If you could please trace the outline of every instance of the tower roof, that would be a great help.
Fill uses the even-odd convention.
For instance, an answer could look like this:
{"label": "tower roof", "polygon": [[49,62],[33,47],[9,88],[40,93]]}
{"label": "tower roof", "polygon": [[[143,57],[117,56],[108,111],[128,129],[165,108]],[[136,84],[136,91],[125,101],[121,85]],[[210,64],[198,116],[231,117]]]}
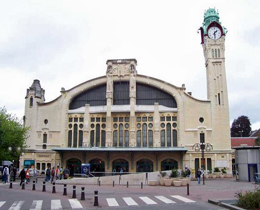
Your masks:
{"label": "tower roof", "polygon": [[223,34],[226,34],[226,28],[221,25],[221,22],[219,22],[219,15],[218,11],[215,10],[215,8],[210,8],[204,12],[204,16],[203,27],[202,26],[204,34],[207,34],[207,29],[209,25],[213,22],[217,22],[221,26],[223,30]]}
{"label": "tower roof", "polygon": [[27,93],[26,97],[28,97],[30,91],[33,91],[34,92],[34,96],[37,98],[41,98],[44,97],[45,90],[41,87],[40,82],[38,79],[35,79],[29,89],[27,89]]}

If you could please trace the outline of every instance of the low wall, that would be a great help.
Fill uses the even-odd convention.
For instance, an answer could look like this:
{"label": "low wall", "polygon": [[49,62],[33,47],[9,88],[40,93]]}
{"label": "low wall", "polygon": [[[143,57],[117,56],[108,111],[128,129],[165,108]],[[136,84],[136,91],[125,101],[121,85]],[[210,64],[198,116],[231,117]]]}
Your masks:
{"label": "low wall", "polygon": [[[112,185],[114,180],[115,185],[123,184],[121,185],[126,185],[128,180],[129,185],[140,185],[142,181],[144,185],[148,185],[150,180],[156,180],[158,185],[161,177],[160,172],[150,172],[148,173],[139,173],[135,174],[119,175],[99,177],[83,178],[77,178],[58,180],[57,179],[56,184],[72,184],[91,185],[97,185],[99,180],[102,185]],[[169,176],[171,173],[171,171],[164,171],[167,175],[165,176]],[[146,174],[148,176],[146,180]]]}

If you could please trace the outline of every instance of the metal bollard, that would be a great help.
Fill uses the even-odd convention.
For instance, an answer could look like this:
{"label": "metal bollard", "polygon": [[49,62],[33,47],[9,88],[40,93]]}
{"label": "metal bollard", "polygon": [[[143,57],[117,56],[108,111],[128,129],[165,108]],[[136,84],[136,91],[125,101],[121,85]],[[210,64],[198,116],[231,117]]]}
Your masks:
{"label": "metal bollard", "polygon": [[141,189],[143,189],[143,182],[141,182]]}
{"label": "metal bollard", "polygon": [[113,188],[114,186],[114,180],[113,182]]}
{"label": "metal bollard", "polygon": [[203,175],[203,185],[205,185],[205,181],[204,172]]}
{"label": "metal bollard", "polygon": [[53,186],[52,193],[56,193],[55,184],[55,182],[53,182]]}
{"label": "metal bollard", "polygon": [[11,190],[12,186],[12,181],[10,181],[9,189],[10,188]]}
{"label": "metal bollard", "polygon": [[33,185],[32,189],[34,192],[35,188],[35,181],[33,181]]}
{"label": "metal bollard", "polygon": [[127,180],[127,189],[129,185],[128,181]]}
{"label": "metal bollard", "polygon": [[101,183],[99,179],[99,187]]}
{"label": "metal bollard", "polygon": [[94,191],[94,195],[95,193],[94,198],[94,206],[99,206],[98,201],[98,191]]}
{"label": "metal bollard", "polygon": [[73,193],[72,198],[76,198],[76,186],[73,186]]}
{"label": "metal bollard", "polygon": [[63,195],[67,195],[67,184],[64,184],[64,188]]}
{"label": "metal bollard", "polygon": [[85,187],[81,187],[81,200],[85,200],[85,192],[84,191]]}
{"label": "metal bollard", "polygon": [[45,181],[43,181],[43,185],[42,192],[46,192],[46,188]]}
{"label": "metal bollard", "polygon": [[22,182],[22,190],[26,189],[25,188],[25,182]]}
{"label": "metal bollard", "polygon": [[189,195],[189,184],[187,184],[187,195]]}

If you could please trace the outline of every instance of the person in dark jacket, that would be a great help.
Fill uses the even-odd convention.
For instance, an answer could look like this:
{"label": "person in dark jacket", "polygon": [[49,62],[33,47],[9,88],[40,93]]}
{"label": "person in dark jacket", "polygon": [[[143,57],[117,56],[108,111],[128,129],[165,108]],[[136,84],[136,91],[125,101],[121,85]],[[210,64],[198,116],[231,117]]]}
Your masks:
{"label": "person in dark jacket", "polygon": [[202,173],[200,169],[198,169],[197,174],[198,183],[200,186],[200,178]]}
{"label": "person in dark jacket", "polygon": [[16,177],[17,169],[16,167],[13,167],[13,181],[15,182],[16,181]]}
{"label": "person in dark jacket", "polygon": [[26,175],[24,168],[23,168],[19,175],[20,178],[21,176],[21,178],[20,187],[23,182],[24,182]]}

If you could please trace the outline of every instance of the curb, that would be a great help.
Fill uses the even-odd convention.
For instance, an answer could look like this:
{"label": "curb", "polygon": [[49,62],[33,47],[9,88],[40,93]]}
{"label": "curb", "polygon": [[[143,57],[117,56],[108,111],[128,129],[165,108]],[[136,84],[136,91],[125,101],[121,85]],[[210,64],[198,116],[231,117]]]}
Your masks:
{"label": "curb", "polygon": [[245,209],[235,206],[229,203],[225,203],[225,201],[222,201],[210,199],[209,198],[208,203],[212,203],[211,204],[223,207],[227,209],[234,210],[245,210]]}

